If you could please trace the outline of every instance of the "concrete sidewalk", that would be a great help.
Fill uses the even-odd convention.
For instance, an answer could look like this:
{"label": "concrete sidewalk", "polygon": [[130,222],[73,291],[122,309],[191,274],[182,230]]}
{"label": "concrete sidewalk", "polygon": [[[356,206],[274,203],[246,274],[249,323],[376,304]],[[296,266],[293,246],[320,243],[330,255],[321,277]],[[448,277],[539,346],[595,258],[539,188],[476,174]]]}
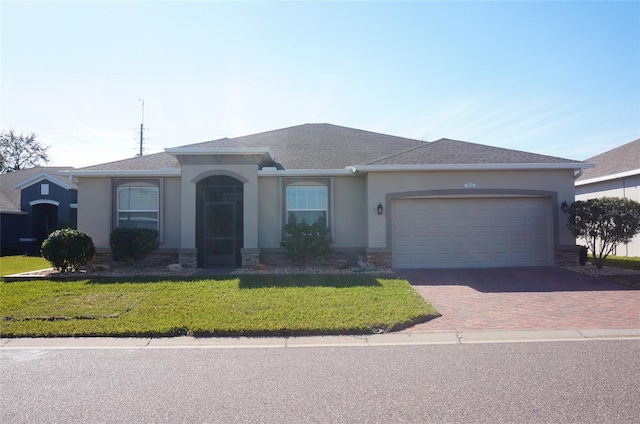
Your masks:
{"label": "concrete sidewalk", "polygon": [[640,340],[640,329],[606,329],[602,330],[560,330],[538,331],[491,331],[448,333],[427,333],[405,334],[396,333],[367,335],[338,336],[288,337],[275,337],[253,338],[241,337],[197,338],[188,336],[168,338],[5,338],[0,339],[0,350],[34,349],[39,350],[70,349],[152,349],[235,348],[292,348],[315,347],[365,347],[399,345],[422,345],[445,344],[534,342],[557,341],[626,340]]}

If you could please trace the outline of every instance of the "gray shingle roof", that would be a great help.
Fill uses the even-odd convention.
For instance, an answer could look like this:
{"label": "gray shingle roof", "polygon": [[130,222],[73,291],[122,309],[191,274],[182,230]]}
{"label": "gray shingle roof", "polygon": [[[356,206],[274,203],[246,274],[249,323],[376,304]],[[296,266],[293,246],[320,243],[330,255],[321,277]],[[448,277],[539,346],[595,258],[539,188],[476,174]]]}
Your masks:
{"label": "gray shingle roof", "polygon": [[13,188],[16,184],[42,173],[46,173],[63,181],[75,187],[75,183],[69,180],[69,175],[61,172],[75,169],[72,167],[44,167],[40,166],[32,168],[6,173],[0,175],[0,211],[5,212],[20,212],[21,195],[20,190]]}
{"label": "gray shingle roof", "polygon": [[225,139],[191,145],[190,147],[260,147],[269,148],[274,156],[274,160],[285,169],[342,169],[350,165],[368,163],[393,154],[410,150],[425,144],[425,142],[328,124],[306,124],[232,139]]}
{"label": "gray shingle roof", "polygon": [[85,167],[79,169],[86,170],[97,170],[112,171],[121,170],[125,171],[138,170],[158,170],[164,168],[172,168],[178,170],[180,169],[180,165],[177,159],[173,156],[164,152],[152,154],[101,164]]}
{"label": "gray shingle roof", "polygon": [[631,142],[600,154],[590,158],[584,162],[595,163],[597,167],[586,169],[577,181],[582,181],[591,179],[625,172],[640,169],[640,138]]}
{"label": "gray shingle roof", "polygon": [[[179,147],[210,148],[269,148],[278,167],[282,169],[296,170],[303,169],[341,169],[354,165],[434,164],[535,163],[579,163],[577,161],[453,140],[443,139],[433,142],[428,142],[328,124],[306,124],[297,126],[234,138],[226,138],[181,146]],[[160,153],[85,168],[81,170],[148,170],[169,167],[179,169],[179,163],[174,157],[166,153]]]}
{"label": "gray shingle roof", "polygon": [[381,165],[406,164],[493,164],[516,163],[572,163],[576,161],[555,157],[496,147],[443,138],[407,152],[396,154],[370,164]]}

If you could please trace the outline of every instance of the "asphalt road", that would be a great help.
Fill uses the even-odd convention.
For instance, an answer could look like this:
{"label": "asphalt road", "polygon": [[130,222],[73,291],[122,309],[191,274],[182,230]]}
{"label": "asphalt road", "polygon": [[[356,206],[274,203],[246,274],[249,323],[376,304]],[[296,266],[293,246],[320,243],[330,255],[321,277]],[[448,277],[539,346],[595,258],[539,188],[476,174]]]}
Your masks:
{"label": "asphalt road", "polygon": [[640,340],[597,341],[587,341],[354,347],[161,349],[0,350],[0,423],[452,423],[636,423],[640,418]]}

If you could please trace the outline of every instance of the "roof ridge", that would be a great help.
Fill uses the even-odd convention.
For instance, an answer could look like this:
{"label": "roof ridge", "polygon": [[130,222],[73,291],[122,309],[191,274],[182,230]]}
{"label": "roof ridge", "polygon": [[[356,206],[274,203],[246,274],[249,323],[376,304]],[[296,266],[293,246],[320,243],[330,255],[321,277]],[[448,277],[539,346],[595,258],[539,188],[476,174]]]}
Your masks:
{"label": "roof ridge", "polygon": [[[413,147],[404,151],[395,153],[387,156],[386,157],[382,157],[368,163],[365,165],[372,165],[378,162],[385,160],[404,154],[411,152],[415,150],[422,149],[432,143],[430,142],[424,142],[423,140],[424,145],[416,146]],[[417,140],[415,141],[419,141],[421,140]]]}

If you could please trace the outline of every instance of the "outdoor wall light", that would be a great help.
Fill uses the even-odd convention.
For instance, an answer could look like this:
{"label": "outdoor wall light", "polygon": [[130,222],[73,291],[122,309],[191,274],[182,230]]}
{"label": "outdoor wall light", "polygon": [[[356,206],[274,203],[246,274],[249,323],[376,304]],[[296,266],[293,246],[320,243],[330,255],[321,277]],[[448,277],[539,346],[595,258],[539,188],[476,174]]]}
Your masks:
{"label": "outdoor wall light", "polygon": [[377,207],[377,213],[380,215],[384,214],[383,213],[384,208],[383,207],[381,203],[379,203],[379,205]]}
{"label": "outdoor wall light", "polygon": [[561,203],[561,208],[563,212],[567,213],[569,209],[569,206],[566,201],[563,201],[562,205]]}

